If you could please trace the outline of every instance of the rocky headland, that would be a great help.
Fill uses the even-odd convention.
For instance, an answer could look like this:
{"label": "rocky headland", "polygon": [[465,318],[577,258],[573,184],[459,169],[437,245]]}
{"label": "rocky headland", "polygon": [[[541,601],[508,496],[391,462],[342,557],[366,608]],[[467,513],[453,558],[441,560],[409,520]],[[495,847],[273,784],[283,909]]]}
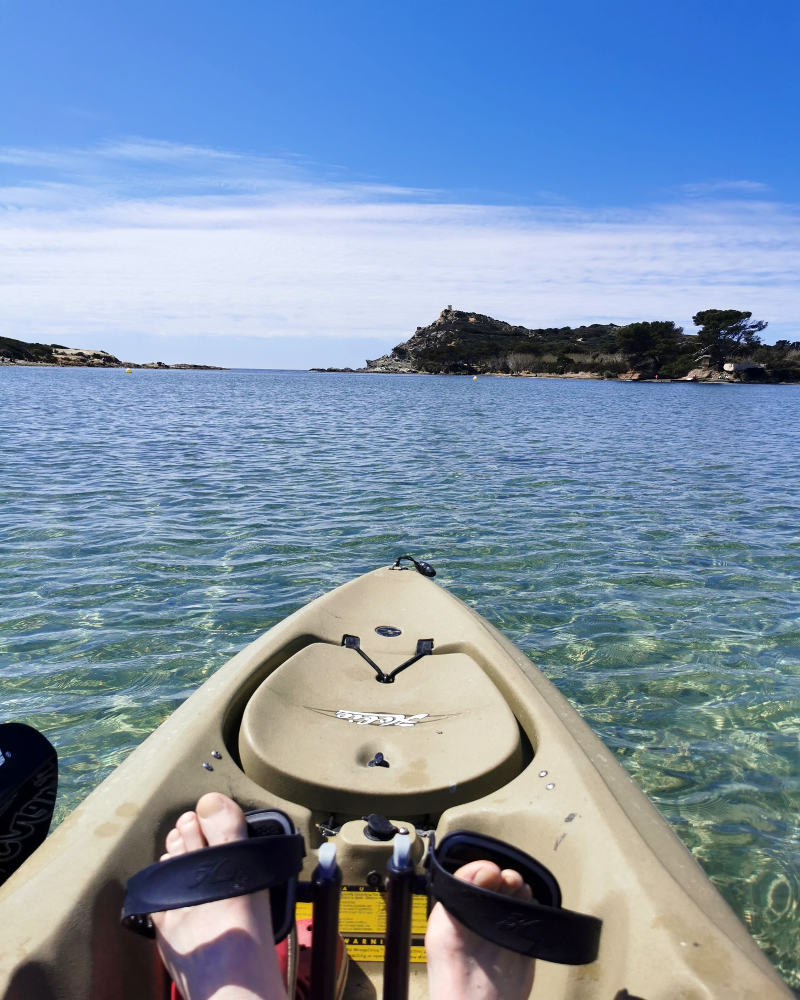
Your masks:
{"label": "rocky headland", "polygon": [[317,371],[350,371],[362,373],[397,374],[533,374],[542,366],[553,365],[567,347],[579,346],[582,352],[615,352],[614,335],[617,328],[612,324],[595,324],[574,329],[570,328],[527,329],[485,315],[455,310],[449,305],[432,324],[417,329],[410,339],[394,347],[390,354],[366,362],[366,366],[359,369],[311,369]]}
{"label": "rocky headland", "polygon": [[179,364],[169,365],[163,362],[141,363],[121,360],[108,352],[100,350],[69,348],[62,345],[31,343],[0,336],[0,364],[6,365],[64,367],[93,367],[134,369],[225,370],[216,366],[193,364]]}
{"label": "rocky headland", "polygon": [[580,347],[582,352],[606,350],[613,352],[615,326],[596,324],[575,329],[568,328],[530,329],[510,324],[485,315],[460,311],[448,306],[431,325],[418,328],[409,340],[396,346],[390,354],[366,363],[366,370],[377,372],[423,372],[439,374],[531,373],[536,370],[536,362],[554,362],[567,346]]}
{"label": "rocky headland", "polygon": [[492,375],[565,378],[711,382],[800,381],[800,352],[797,344],[781,342],[773,347],[759,345],[763,358],[732,357],[723,365],[712,365],[696,335],[687,335],[672,322],[642,322],[626,327],[614,324],[592,324],[580,327],[540,328],[533,329],[515,325],[481,314],[456,310],[448,305],[433,323],[417,329],[409,339],[395,346],[389,354],[366,362],[363,368],[315,368],[311,371],[385,374]]}

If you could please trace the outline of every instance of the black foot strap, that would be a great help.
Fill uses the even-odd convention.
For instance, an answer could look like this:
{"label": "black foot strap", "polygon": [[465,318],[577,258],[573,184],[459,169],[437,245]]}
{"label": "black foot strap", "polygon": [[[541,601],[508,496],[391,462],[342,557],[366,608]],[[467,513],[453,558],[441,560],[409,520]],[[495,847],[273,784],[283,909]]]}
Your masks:
{"label": "black foot strap", "polygon": [[294,921],[297,878],[305,852],[303,838],[295,831],[288,817],[278,810],[262,810],[246,815],[250,838],[182,854],[146,867],[128,880],[121,914],[123,926],[149,937],[155,936],[150,913],[196,905],[251,893],[269,888],[274,932],[276,944],[287,935]]}
{"label": "black foot strap", "polygon": [[[532,957],[556,963],[572,965],[588,964],[597,958],[602,921],[595,917],[563,909],[559,885],[550,871],[528,855],[495,838],[466,832],[457,832],[447,836],[430,855],[430,874],[429,891],[454,917],[471,930],[501,947]],[[533,891],[534,901],[526,902],[484,889],[455,878],[453,872],[472,860],[491,860],[502,869],[515,869]]]}

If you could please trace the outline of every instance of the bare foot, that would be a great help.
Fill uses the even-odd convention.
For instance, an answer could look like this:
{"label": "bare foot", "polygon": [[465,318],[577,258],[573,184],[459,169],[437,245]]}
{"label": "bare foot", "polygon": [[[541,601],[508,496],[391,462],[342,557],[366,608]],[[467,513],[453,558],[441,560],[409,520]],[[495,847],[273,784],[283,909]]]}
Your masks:
{"label": "bare foot", "polygon": [[[527,1000],[533,987],[534,960],[498,946],[465,927],[438,902],[434,907],[429,918],[425,941],[427,954],[429,993],[432,1000],[501,1000]],[[455,872],[456,877],[486,889],[521,899],[531,899],[531,891],[517,871],[501,869],[490,861],[473,861]]]}
{"label": "bare foot", "polygon": [[[276,959],[268,890],[187,908],[152,914],[160,953],[166,967],[185,1000],[285,1000],[286,996]],[[218,793],[208,793],[200,799],[194,812],[183,813],[165,840],[166,851],[161,860],[205,847],[242,839],[248,835],[244,815],[231,799]]]}

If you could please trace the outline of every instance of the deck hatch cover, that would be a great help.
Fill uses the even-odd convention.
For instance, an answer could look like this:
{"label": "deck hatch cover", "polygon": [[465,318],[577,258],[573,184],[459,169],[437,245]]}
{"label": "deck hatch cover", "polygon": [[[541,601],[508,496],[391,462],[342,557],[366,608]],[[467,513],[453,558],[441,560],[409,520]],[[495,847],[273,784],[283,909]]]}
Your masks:
{"label": "deck hatch cover", "polygon": [[[436,653],[436,670],[408,671],[402,684],[376,685],[372,674],[350,648],[315,642],[294,654],[265,679],[246,705],[239,734],[240,759],[246,774],[264,788],[303,806],[335,813],[402,815],[431,814],[484,795],[505,784],[522,771],[523,757],[519,726],[507,702],[479,664],[464,652]],[[380,653],[388,670],[409,651],[401,649],[393,657]],[[392,767],[367,766],[379,751]]]}

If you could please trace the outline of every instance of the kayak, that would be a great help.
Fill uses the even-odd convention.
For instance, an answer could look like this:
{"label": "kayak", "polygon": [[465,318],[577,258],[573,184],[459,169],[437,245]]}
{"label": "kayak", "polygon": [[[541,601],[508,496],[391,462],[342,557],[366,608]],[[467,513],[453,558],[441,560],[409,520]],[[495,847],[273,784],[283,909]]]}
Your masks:
{"label": "kayak", "polygon": [[[215,672],[24,861],[0,888],[0,995],[7,1000],[160,999],[169,995],[153,943],[120,923],[126,885],[159,857],[174,819],[207,791],[225,792],[247,810],[278,810],[302,840],[299,881],[310,884],[332,844],[340,875],[338,923],[349,957],[345,998],[380,997],[388,953],[386,872],[400,838],[413,872],[407,971],[409,998],[427,997],[424,933],[427,891],[443,871],[438,846],[475,836],[478,845],[497,841],[534,860],[556,885],[549,904],[590,939],[582,954],[537,961],[532,998],[612,999],[792,997],[769,961],[649,800],[556,689],[508,639],[432,579],[429,565],[403,556],[394,565],[366,574],[315,600],[265,633]],[[313,905],[299,892],[295,916],[308,920]],[[435,898],[446,899],[443,874]]]}

